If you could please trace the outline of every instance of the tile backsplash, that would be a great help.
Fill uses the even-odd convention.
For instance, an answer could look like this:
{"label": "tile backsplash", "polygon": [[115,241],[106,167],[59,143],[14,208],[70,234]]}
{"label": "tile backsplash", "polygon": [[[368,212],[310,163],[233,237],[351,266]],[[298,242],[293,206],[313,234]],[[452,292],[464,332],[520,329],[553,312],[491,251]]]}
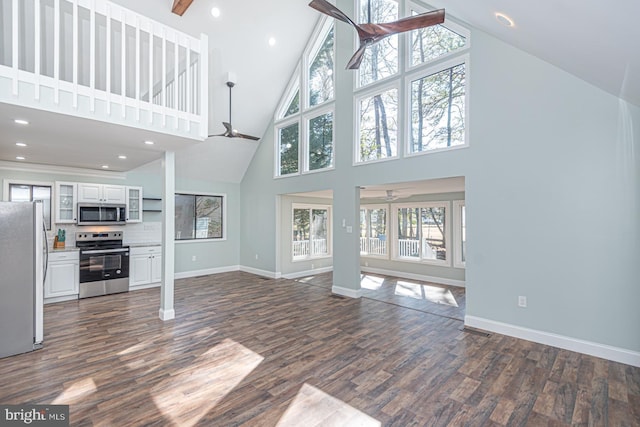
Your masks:
{"label": "tile backsplash", "polygon": [[66,234],[65,247],[75,247],[75,236],[76,232],[93,232],[116,231],[123,231],[124,245],[133,244],[159,244],[162,240],[162,222],[144,222],[140,223],[128,224],[124,226],[79,226],[71,224],[53,224],[52,229],[47,232],[49,247],[52,248],[54,239],[59,229],[65,230]]}

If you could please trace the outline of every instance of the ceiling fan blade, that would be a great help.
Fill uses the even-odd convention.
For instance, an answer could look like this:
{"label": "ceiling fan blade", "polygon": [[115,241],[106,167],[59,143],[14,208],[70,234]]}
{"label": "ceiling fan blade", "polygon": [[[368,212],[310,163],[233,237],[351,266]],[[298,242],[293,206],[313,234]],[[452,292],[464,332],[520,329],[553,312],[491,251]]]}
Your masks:
{"label": "ceiling fan blade", "polygon": [[368,43],[362,43],[359,48],[354,54],[349,61],[346,67],[346,69],[358,69],[363,59],[366,48],[368,45]]}
{"label": "ceiling fan blade", "polygon": [[232,137],[242,138],[245,139],[257,141],[261,139],[258,137],[253,136],[239,133],[235,132]]}
{"label": "ceiling fan blade", "polygon": [[[374,43],[385,37],[395,34],[427,27],[443,23],[445,19],[445,9],[440,9],[434,11],[421,14],[386,23],[372,24],[360,24],[361,29],[369,35],[364,39],[370,39]],[[362,41],[363,35],[360,35]]]}
{"label": "ceiling fan blade", "polygon": [[357,24],[354,22],[345,14],[332,4],[325,0],[312,0],[309,4],[309,6],[319,11],[320,12],[330,16],[343,22],[348,23],[357,28]]}

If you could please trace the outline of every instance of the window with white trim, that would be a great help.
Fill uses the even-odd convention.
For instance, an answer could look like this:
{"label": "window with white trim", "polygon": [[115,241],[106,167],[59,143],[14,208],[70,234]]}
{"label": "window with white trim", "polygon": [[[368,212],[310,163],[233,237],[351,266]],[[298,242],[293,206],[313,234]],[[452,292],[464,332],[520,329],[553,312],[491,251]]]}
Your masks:
{"label": "window with white trim", "polygon": [[466,256],[466,215],[465,200],[457,200],[453,202],[453,251],[454,253],[453,266],[457,268],[465,268]]}
{"label": "window with white trim", "polygon": [[183,194],[175,193],[175,240],[225,239],[225,210],[224,195],[211,195]]}
{"label": "window with white trim", "polygon": [[334,25],[332,19],[322,19],[314,34],[313,42],[305,53],[286,91],[275,117],[275,177],[291,176],[330,169],[334,167],[334,145],[333,134],[335,89],[334,88],[334,68],[335,46]]}
{"label": "window with white trim", "polygon": [[356,100],[358,123],[358,134],[356,139],[359,143],[355,154],[357,162],[364,162],[397,157],[398,127],[398,111],[399,107],[398,96],[398,87],[389,87],[360,97]]}
{"label": "window with white trim", "polygon": [[291,248],[293,260],[302,260],[306,259],[330,256],[331,249],[330,236],[330,210],[329,206],[315,205],[300,205],[294,204],[292,212],[292,246]]}
{"label": "window with white trim", "polygon": [[43,203],[43,211],[44,223],[47,230],[51,230],[52,224],[52,191],[53,185],[50,183],[30,182],[18,181],[9,181],[5,180],[5,191],[7,191],[5,198],[9,201],[20,202],[32,202],[37,201]]}
{"label": "window with white trim", "polygon": [[[368,46],[357,74],[354,92],[355,128],[354,163],[364,163],[443,150],[468,145],[468,136],[465,128],[468,114],[468,80],[470,36],[469,31],[447,18],[444,23],[386,38],[379,42]],[[359,22],[389,22],[404,16],[411,16],[430,11],[419,4],[406,0],[356,0]]]}
{"label": "window with white trim", "polygon": [[[358,70],[358,83],[360,87],[382,80],[397,74],[399,70],[398,62],[398,50],[399,35],[393,35],[369,46],[365,51],[362,61]],[[358,22],[362,24],[369,23],[378,23],[391,22],[397,20],[399,16],[399,5],[397,0],[360,0],[357,2],[359,15]]]}
{"label": "window with white trim", "polygon": [[387,205],[375,205],[370,206],[363,206],[360,210],[360,254],[363,256],[378,256],[387,257],[388,253],[388,244]]}
{"label": "window with white trim", "polygon": [[394,243],[395,249],[394,258],[400,260],[408,260],[421,261],[435,264],[450,265],[449,246],[449,237],[448,202],[430,202],[428,203],[402,204],[392,205],[397,233]]}

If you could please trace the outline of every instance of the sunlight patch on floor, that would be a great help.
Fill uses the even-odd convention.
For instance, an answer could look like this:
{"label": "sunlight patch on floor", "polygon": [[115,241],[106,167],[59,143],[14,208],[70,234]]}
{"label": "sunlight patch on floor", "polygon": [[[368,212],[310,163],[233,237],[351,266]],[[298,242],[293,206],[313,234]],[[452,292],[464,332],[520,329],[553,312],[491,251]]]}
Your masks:
{"label": "sunlight patch on floor", "polygon": [[277,427],[320,426],[349,427],[353,426],[368,427],[380,427],[382,423],[364,413],[318,389],[310,385],[305,383],[289,406],[284,414],[278,422]]}
{"label": "sunlight patch on floor", "polygon": [[156,405],[165,416],[179,426],[193,426],[214,407],[263,361],[263,357],[238,343],[230,339],[226,339],[201,355],[191,364],[175,373],[152,389],[151,394]]}
{"label": "sunlight patch on floor", "polygon": [[315,277],[316,276],[308,276],[303,278],[297,279],[297,280],[302,283],[308,283],[312,281]]}
{"label": "sunlight patch on floor", "polygon": [[361,276],[361,287],[365,289],[373,290],[377,290],[381,288],[384,282],[384,278],[376,276],[366,274]]}
{"label": "sunlight patch on floor", "polygon": [[402,281],[398,281],[395,290],[395,295],[408,297],[416,299],[423,299],[438,304],[442,304],[455,307],[458,307],[458,304],[450,290],[441,287],[425,285],[421,285],[417,283]]}
{"label": "sunlight patch on floor", "polygon": [[97,388],[95,383],[92,378],[87,378],[75,382],[67,388],[57,397],[52,402],[52,404],[63,404],[67,405],[76,403],[82,401],[88,395],[96,392]]}

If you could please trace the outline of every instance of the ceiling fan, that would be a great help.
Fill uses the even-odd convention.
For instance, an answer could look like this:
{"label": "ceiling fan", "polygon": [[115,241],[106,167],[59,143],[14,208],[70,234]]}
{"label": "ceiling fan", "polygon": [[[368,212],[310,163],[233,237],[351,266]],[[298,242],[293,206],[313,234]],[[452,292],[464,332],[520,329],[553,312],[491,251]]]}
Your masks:
{"label": "ceiling fan", "polygon": [[[386,37],[399,33],[427,27],[443,23],[445,16],[445,10],[441,9],[397,20],[392,22],[375,24],[371,23],[357,24],[353,21],[345,14],[326,0],[312,0],[309,4],[309,6],[319,11],[336,19],[352,25],[356,30],[358,34],[360,42],[360,46],[348,62],[346,69],[358,69],[362,61],[366,47],[378,42]],[[371,18],[371,9],[369,4],[369,22]]]}
{"label": "ceiling fan", "polygon": [[240,133],[235,129],[233,128],[231,119],[232,103],[232,89],[236,84],[230,80],[225,83],[229,88],[229,122],[221,122],[225,128],[225,132],[221,134],[209,135],[209,137],[216,136],[221,136],[231,138],[240,138],[252,140],[256,141],[261,138],[249,135]]}
{"label": "ceiling fan", "polygon": [[401,197],[396,194],[392,194],[394,190],[386,190],[386,195],[384,198],[385,201],[393,201]]}

